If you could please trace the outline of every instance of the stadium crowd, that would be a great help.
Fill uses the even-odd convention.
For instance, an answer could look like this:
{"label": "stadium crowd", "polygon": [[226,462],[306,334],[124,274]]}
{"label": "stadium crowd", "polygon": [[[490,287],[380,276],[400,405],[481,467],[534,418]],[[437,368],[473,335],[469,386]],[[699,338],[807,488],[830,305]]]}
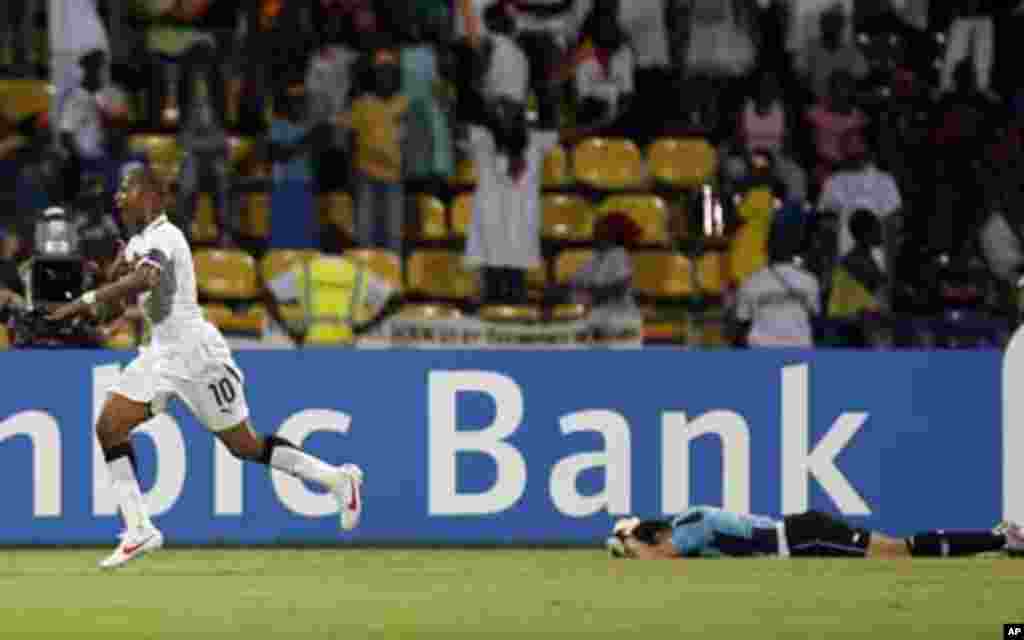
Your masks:
{"label": "stadium crowd", "polygon": [[[1017,66],[1024,2],[991,0],[945,2],[873,0],[475,0],[498,75],[528,68],[530,129],[554,136],[541,149],[537,221],[526,210],[496,242],[535,243],[538,257],[515,265],[526,285],[508,286],[506,263],[487,264],[500,278],[480,284],[465,272],[463,253],[474,254],[472,197],[478,180],[467,117],[480,73],[458,5],[448,0],[137,0],[126,2],[96,0],[110,43],[80,56],[72,89],[49,77],[45,2],[14,0],[0,7],[0,101],[0,287],[20,291],[15,264],[31,251],[32,224],[48,205],[68,206],[94,234],[117,226],[113,195],[125,165],[147,161],[173,184],[173,217],[202,251],[197,268],[252,270],[240,285],[201,291],[223,328],[245,332],[263,325],[257,302],[261,281],[309,249],[358,257],[405,291],[410,313],[480,315],[526,323],[598,314],[644,314],[648,339],[695,344],[894,346],[999,345],[1016,323],[1018,282],[1024,274],[1024,89]],[[53,112],[32,98],[47,81],[58,85]]]}

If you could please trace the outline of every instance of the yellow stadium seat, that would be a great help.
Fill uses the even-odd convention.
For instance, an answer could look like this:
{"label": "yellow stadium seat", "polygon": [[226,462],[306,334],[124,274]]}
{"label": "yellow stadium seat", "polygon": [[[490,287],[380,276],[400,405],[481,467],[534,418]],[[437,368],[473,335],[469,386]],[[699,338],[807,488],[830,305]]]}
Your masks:
{"label": "yellow stadium seat", "polygon": [[697,261],[697,273],[698,283],[702,293],[717,296],[724,292],[727,278],[725,254],[721,252],[709,251],[700,256]]}
{"label": "yellow stadium seat", "polygon": [[206,249],[197,251],[194,255],[198,289],[204,297],[219,300],[248,300],[256,298],[259,294],[255,262],[251,255],[235,250]]}
{"label": "yellow stadium seat", "polygon": [[453,234],[458,237],[463,237],[467,236],[469,227],[471,223],[473,214],[473,198],[472,194],[467,193],[456,196],[451,208],[452,221],[451,222]]}
{"label": "yellow stadium seat", "polygon": [[545,239],[555,241],[586,241],[592,239],[593,227],[593,215],[589,202],[580,196],[564,194],[547,194],[542,197],[542,235]]}
{"label": "yellow stadium seat", "polygon": [[527,272],[527,284],[529,289],[538,291],[542,291],[547,287],[548,281],[547,263],[543,262],[536,267],[530,268]]}
{"label": "yellow stadium seat", "polygon": [[560,188],[568,186],[572,184],[573,180],[570,168],[568,155],[564,147],[557,145],[546,154],[544,161],[542,175],[542,186],[545,188]]}
{"label": "yellow stadium seat", "polygon": [[131,324],[120,326],[117,331],[104,340],[104,346],[109,349],[120,350],[132,350],[138,348],[138,341],[135,329]]}
{"label": "yellow stadium seat", "polygon": [[561,322],[569,322],[582,319],[587,314],[586,306],[582,304],[576,303],[574,304],[561,304],[556,306],[552,311],[552,319]]}
{"label": "yellow stadium seat", "polygon": [[409,305],[404,305],[399,312],[398,317],[409,319],[416,319],[425,320],[459,318],[463,315],[460,310],[454,306],[443,304],[411,304]]}
{"label": "yellow stadium seat", "polygon": [[8,328],[4,325],[0,325],[0,350],[4,350],[10,347],[10,337]]}
{"label": "yellow stadium seat", "polygon": [[656,251],[639,251],[632,254],[633,266],[633,284],[636,290],[649,297],[658,298],[675,298],[689,296],[694,292],[692,266],[689,259],[679,254]]}
{"label": "yellow stadium seat", "polygon": [[264,255],[259,264],[260,274],[264,282],[268,282],[284,272],[297,262],[310,260],[319,255],[318,251],[311,249],[272,249]]}
{"label": "yellow stadium seat", "polygon": [[229,152],[229,161],[232,166],[237,168],[248,162],[251,158],[255,146],[253,140],[247,137],[231,136],[228,138]]}
{"label": "yellow stadium seat", "polygon": [[211,194],[201,193],[198,198],[197,207],[190,231],[190,239],[196,244],[213,244],[217,242],[220,236],[216,213]]}
{"label": "yellow stadium seat", "polygon": [[457,162],[455,173],[449,181],[457,187],[468,188],[476,186],[478,179],[478,174],[475,165],[471,159],[467,158]]}
{"label": "yellow stadium seat", "polygon": [[50,100],[54,90],[48,82],[40,80],[9,79],[0,81],[0,107],[5,115],[17,120],[41,113],[48,113],[50,106]]}
{"label": "yellow stadium seat", "polygon": [[573,152],[573,165],[577,181],[598,189],[610,191],[637,188],[642,187],[646,182],[643,158],[636,144],[630,140],[618,138],[591,138],[578,143]]}
{"label": "yellow stadium seat", "polygon": [[243,213],[241,217],[241,231],[246,237],[261,239],[269,238],[271,213],[270,202],[270,194],[259,192],[245,193]]}
{"label": "yellow stadium seat", "polygon": [[692,188],[708,183],[717,171],[717,151],[703,138],[665,138],[655,141],[648,149],[648,162],[651,173],[656,180],[673,187],[682,188]]}
{"label": "yellow stadium seat", "polygon": [[331,226],[344,233],[351,238],[355,236],[354,207],[353,198],[346,192],[335,192],[324,196],[320,204],[320,222],[326,226]]}
{"label": "yellow stadium seat", "polygon": [[598,216],[613,212],[621,212],[627,214],[642,229],[641,243],[665,246],[669,243],[667,231],[669,214],[667,204],[661,197],[652,195],[616,195],[605,199],[600,206],[598,212]]}
{"label": "yellow stadium seat", "polygon": [[251,305],[242,311],[233,311],[222,303],[203,305],[203,311],[207,320],[226,333],[239,334],[259,334],[263,332],[266,319],[266,309],[260,304]]}
{"label": "yellow stadium seat", "polygon": [[175,137],[171,135],[155,134],[136,134],[129,137],[129,146],[132,151],[146,154],[147,158],[151,164],[168,165],[180,165],[183,158],[184,152],[179,146]]}
{"label": "yellow stadium seat", "polygon": [[557,256],[555,267],[555,279],[558,284],[566,284],[580,268],[593,257],[593,251],[588,249],[582,249],[580,250],[571,250],[563,251]]}
{"label": "yellow stadium seat", "polygon": [[541,318],[540,310],[536,307],[527,305],[491,305],[480,308],[478,315],[481,319],[490,322],[527,323],[532,323],[539,322]]}
{"label": "yellow stadium seat", "polygon": [[423,240],[443,240],[449,237],[445,205],[436,197],[428,195],[418,195],[417,200],[419,215],[419,237]]}
{"label": "yellow stadium seat", "polygon": [[344,256],[353,261],[362,262],[375,274],[400,291],[403,289],[402,264],[400,257],[391,251],[383,249],[353,249],[345,252]]}
{"label": "yellow stadium seat", "polygon": [[408,290],[416,294],[428,297],[447,299],[466,300],[476,297],[479,291],[479,284],[476,274],[465,269],[462,264],[462,256],[456,252],[443,250],[419,250],[412,254],[408,260],[407,267]]}

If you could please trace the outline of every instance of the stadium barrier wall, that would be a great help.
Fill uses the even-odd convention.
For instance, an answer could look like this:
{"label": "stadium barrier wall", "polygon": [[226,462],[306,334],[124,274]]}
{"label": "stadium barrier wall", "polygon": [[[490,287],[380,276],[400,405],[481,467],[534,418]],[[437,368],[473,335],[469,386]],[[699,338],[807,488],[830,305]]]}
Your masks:
{"label": "stadium barrier wall", "polygon": [[[1024,478],[1017,470],[1024,444],[1013,417],[1024,418],[1024,399],[1001,391],[1002,352],[710,352],[656,350],[547,352],[306,350],[238,353],[256,428],[300,442],[333,463],[356,461],[367,471],[364,522],[353,534],[339,534],[332,498],[280,473],[236,461],[180,407],[148,423],[135,439],[148,500],[170,542],[185,544],[589,544],[604,539],[616,514],[664,514],[702,503],[773,515],[818,507],[897,534],[932,527],[987,527],[1005,515],[1024,515]],[[132,355],[124,352],[11,352],[0,353],[4,384],[0,405],[0,467],[4,481],[0,544],[107,544],[120,527],[92,429],[105,392]],[[1024,347],[1015,339],[1005,363],[1005,385],[1019,389],[1024,380]]]}

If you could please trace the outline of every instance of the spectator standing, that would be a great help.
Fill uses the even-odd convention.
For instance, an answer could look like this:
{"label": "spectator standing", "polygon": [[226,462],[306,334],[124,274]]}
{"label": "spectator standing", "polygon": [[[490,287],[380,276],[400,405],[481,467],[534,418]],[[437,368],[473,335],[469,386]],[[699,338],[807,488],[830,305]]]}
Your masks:
{"label": "spectator standing", "polygon": [[460,8],[460,16],[467,24],[466,32],[478,69],[472,85],[458,88],[472,97],[471,125],[469,131],[469,145],[479,178],[473,200],[473,214],[465,251],[466,264],[482,269],[484,302],[490,304],[513,304],[526,302],[526,270],[540,265],[540,175],[544,156],[557,140],[556,133],[529,133],[526,121],[526,95],[528,83],[528,69],[525,55],[507,35],[514,27],[504,5],[493,5],[484,14],[489,32],[485,37],[468,0]]}
{"label": "spectator standing", "polygon": [[588,321],[598,334],[616,334],[636,322],[642,316],[633,296],[632,282],[633,270],[628,248],[640,238],[642,231],[628,215],[618,212],[610,212],[602,217],[594,226],[594,255],[571,276],[570,285],[573,299],[589,307]]}
{"label": "spectator standing", "polygon": [[779,227],[773,227],[768,248],[769,263],[746,280],[737,291],[735,318],[739,324],[736,330],[737,339],[746,338],[747,346],[772,347],[810,347],[814,345],[814,320],[820,313],[820,286],[817,278],[802,267],[796,255],[799,239],[793,233],[779,233]]}
{"label": "spectator standing", "polygon": [[789,155],[786,150],[789,145],[790,133],[790,114],[783,100],[782,89],[775,72],[767,71],[759,75],[755,93],[745,100],[739,117],[738,134],[745,150],[745,157],[750,158],[755,154],[764,154],[771,157],[775,175],[785,186],[785,199],[803,202],[807,197],[807,174]]}
{"label": "spectator standing", "polygon": [[887,266],[880,256],[884,240],[882,225],[877,216],[868,210],[860,209],[851,214],[849,223],[851,235],[854,240],[854,248],[840,259],[832,274],[827,316],[840,321],[845,325],[847,337],[843,344],[860,347],[867,346],[869,339],[867,328],[872,317],[888,309],[888,283]]}
{"label": "spectator standing", "polygon": [[435,47],[443,37],[442,27],[432,15],[438,15],[434,13],[421,18],[413,34],[413,41],[401,50],[402,92],[409,102],[406,134],[402,154],[405,180],[419,186],[421,191],[430,192],[440,191],[440,184],[454,172],[454,162],[450,123],[443,93],[444,89],[439,72],[439,62]]}
{"label": "spectator standing", "polygon": [[995,34],[994,17],[998,3],[994,0],[960,0],[949,3],[954,6],[955,13],[947,35],[947,50],[942,70],[941,87],[944,91],[951,91],[954,87],[954,74],[958,65],[965,60],[973,60],[976,86],[983,92],[988,93],[991,89],[992,72],[995,61]]}
{"label": "spectator standing", "polygon": [[178,197],[174,224],[188,233],[194,218],[200,192],[207,191],[213,193],[218,225],[222,236],[219,240],[221,245],[226,245],[229,231],[233,226],[233,217],[230,213],[230,197],[229,148],[227,135],[213,111],[213,107],[204,98],[200,98],[196,103],[179,136],[180,147],[185,151],[179,182]]}
{"label": "spectator standing", "polygon": [[572,137],[579,138],[591,135],[601,135],[602,131],[620,129],[622,118],[631,108],[635,92],[635,56],[614,8],[597,7],[586,32],[587,42],[580,46],[585,49],[574,58],[578,60],[575,76],[576,93],[579,101],[577,130]]}
{"label": "spectator standing", "polygon": [[829,90],[829,79],[835,71],[843,71],[851,75],[856,79],[862,79],[867,75],[868,69],[867,60],[850,38],[847,20],[841,5],[837,5],[820,15],[820,37],[810,42],[806,58],[807,67],[800,70],[809,77],[809,85],[814,95],[819,99],[826,98]]}
{"label": "spectator standing", "polygon": [[[887,230],[894,230],[900,223],[898,215],[904,206],[900,191],[892,175],[880,169],[875,165],[868,149],[856,134],[850,134],[844,139],[843,150],[849,161],[848,166],[829,177],[824,186],[818,204],[818,212],[835,212],[839,219],[839,255],[843,256],[854,249],[855,243],[850,227],[850,220],[855,211],[863,209],[872,213],[880,219]],[[892,233],[886,233],[887,244],[892,238]]]}
{"label": "spectator standing", "polygon": [[816,155],[815,181],[821,185],[829,175],[846,160],[842,141],[852,135],[860,135],[869,122],[867,118],[853,103],[855,78],[846,71],[837,71],[830,76],[828,96],[820,100],[807,111],[807,119],[811,125]]}
{"label": "spectator standing", "polygon": [[561,99],[561,93],[557,84],[553,84],[549,80],[564,54],[569,36],[573,30],[576,0],[514,0],[508,5],[513,6],[518,32],[517,41],[529,61],[530,87],[537,97],[538,115],[538,126],[543,129],[559,129]]}
{"label": "spectator standing", "polygon": [[360,54],[345,42],[347,36],[354,36],[351,16],[338,7],[324,13],[324,43],[310,61],[305,81],[310,122],[315,125],[330,125],[330,135],[317,140],[315,164],[317,194],[347,189],[350,177],[350,156],[347,141],[348,133],[346,129],[334,127],[335,120],[348,111],[353,87],[353,68]]}
{"label": "spectator standing", "polygon": [[62,147],[69,157],[65,167],[63,200],[72,201],[77,195],[81,185],[82,172],[86,170],[97,170],[106,155],[106,120],[114,118],[123,118],[127,116],[126,101],[121,91],[112,86],[104,86],[103,77],[107,56],[102,50],[95,50],[82,57],[80,61],[83,77],[81,85],[70,92],[64,101],[60,118],[60,128]]}
{"label": "spectator standing", "polygon": [[358,242],[365,247],[385,247],[401,255],[404,220],[404,190],[402,180],[402,139],[409,108],[409,98],[401,93],[400,53],[392,46],[383,46],[374,51],[371,72],[371,91],[356,98],[353,102],[351,112],[339,118],[338,124],[352,129],[355,136],[354,168],[356,197],[356,233]]}
{"label": "spectator standing", "polygon": [[[279,96],[275,101],[276,108],[270,125],[269,138],[269,156],[273,165],[273,190],[271,198],[272,220],[272,241],[285,246],[313,246],[314,231],[313,218],[314,204],[312,192],[312,148],[317,129],[310,126],[305,114],[306,98],[302,86],[293,86]],[[303,217],[296,221],[296,215]]]}

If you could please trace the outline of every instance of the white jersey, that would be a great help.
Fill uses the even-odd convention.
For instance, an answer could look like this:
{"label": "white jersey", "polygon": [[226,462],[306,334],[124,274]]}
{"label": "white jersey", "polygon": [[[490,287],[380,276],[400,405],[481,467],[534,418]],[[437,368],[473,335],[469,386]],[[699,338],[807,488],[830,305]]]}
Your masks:
{"label": "white jersey", "polygon": [[211,335],[211,331],[219,335],[218,330],[206,321],[198,302],[196,280],[191,249],[184,234],[162,214],[142,231],[130,239],[125,251],[125,259],[138,265],[150,264],[160,269],[160,281],[152,291],[143,294],[140,298],[140,308],[152,327],[152,347],[174,350],[176,345],[184,347]]}
{"label": "white jersey", "polygon": [[820,314],[820,286],[814,275],[791,264],[779,264],[765,267],[752,275],[741,287],[737,296],[737,317],[752,324],[748,340],[750,346],[780,346],[803,347],[813,346],[812,314]]}

